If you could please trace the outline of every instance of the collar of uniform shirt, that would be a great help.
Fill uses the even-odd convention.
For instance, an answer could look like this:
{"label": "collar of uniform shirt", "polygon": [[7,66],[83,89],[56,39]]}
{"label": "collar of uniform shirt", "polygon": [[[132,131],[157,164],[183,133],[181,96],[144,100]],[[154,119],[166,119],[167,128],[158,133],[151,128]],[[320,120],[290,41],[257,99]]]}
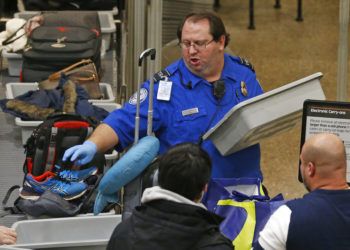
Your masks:
{"label": "collar of uniform shirt", "polygon": [[237,76],[237,70],[235,70],[236,65],[233,63],[231,59],[230,59],[228,54],[225,54],[224,57],[225,62],[224,64],[224,68],[221,75],[221,79],[230,79],[234,81],[235,82],[237,82],[238,77]]}
{"label": "collar of uniform shirt", "polygon": [[[187,68],[183,60],[183,59],[179,61],[178,66],[178,70],[181,71],[181,72],[183,79],[184,84],[188,83],[190,80],[193,88],[197,85],[197,84],[203,80],[204,79],[194,74],[189,70]],[[223,71],[220,79],[225,79],[227,78],[232,80],[237,83],[237,76],[234,69],[235,65],[235,64],[232,63],[230,57],[229,59],[229,55],[225,54],[224,57],[225,62]]]}

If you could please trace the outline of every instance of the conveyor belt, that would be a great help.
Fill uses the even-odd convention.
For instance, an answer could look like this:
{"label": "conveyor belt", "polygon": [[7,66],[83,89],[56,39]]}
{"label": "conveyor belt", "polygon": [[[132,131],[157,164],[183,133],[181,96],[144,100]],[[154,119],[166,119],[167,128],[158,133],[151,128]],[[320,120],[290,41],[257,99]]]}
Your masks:
{"label": "conveyor belt", "polygon": [[[11,186],[16,185],[21,185],[23,178],[23,172],[22,168],[25,156],[23,147],[21,141],[21,131],[19,127],[14,125],[14,117],[10,115],[0,111],[0,200],[2,201],[7,191]],[[18,78],[14,77],[7,77],[6,69],[2,71],[2,81],[0,87],[0,99],[5,98],[5,83],[12,81],[18,81]],[[10,226],[18,217],[13,217],[0,218],[0,224]],[[19,192],[14,191],[12,199],[9,200],[8,204],[12,205],[14,200],[17,196]]]}

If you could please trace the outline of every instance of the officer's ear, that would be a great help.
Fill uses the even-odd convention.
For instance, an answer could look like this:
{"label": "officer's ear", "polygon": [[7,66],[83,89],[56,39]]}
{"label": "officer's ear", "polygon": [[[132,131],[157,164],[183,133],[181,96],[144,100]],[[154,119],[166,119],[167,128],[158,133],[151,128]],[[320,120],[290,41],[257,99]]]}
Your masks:
{"label": "officer's ear", "polygon": [[220,45],[219,50],[222,51],[225,49],[225,42],[226,38],[223,34],[222,37],[221,35],[217,43]]}

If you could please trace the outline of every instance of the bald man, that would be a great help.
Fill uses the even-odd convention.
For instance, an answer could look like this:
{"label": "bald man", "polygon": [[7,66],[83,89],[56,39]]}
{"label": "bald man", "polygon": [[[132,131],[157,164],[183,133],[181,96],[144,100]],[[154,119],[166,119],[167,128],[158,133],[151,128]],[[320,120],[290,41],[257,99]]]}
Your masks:
{"label": "bald man", "polygon": [[346,155],[345,148],[341,139],[333,134],[322,133],[309,137],[303,145],[300,157],[301,162],[300,169],[304,184],[309,193],[302,198],[289,201],[278,209],[270,218],[265,227],[260,233],[258,249],[282,249],[313,250],[332,249],[341,250],[350,249],[350,190],[346,180]]}

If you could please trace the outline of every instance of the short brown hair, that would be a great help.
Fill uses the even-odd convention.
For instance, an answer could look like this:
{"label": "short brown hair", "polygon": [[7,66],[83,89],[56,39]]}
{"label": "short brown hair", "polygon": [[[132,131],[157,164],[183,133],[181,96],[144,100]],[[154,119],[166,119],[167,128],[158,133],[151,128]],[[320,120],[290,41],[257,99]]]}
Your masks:
{"label": "short brown hair", "polygon": [[188,20],[195,22],[206,19],[209,23],[210,29],[210,33],[213,37],[214,41],[219,41],[220,38],[223,34],[225,37],[225,47],[227,46],[230,40],[230,35],[227,33],[224,25],[222,19],[215,14],[211,12],[203,12],[199,13],[191,13],[185,16],[178,27],[177,31],[177,35],[179,42],[181,42],[182,34],[182,30],[185,23]]}

